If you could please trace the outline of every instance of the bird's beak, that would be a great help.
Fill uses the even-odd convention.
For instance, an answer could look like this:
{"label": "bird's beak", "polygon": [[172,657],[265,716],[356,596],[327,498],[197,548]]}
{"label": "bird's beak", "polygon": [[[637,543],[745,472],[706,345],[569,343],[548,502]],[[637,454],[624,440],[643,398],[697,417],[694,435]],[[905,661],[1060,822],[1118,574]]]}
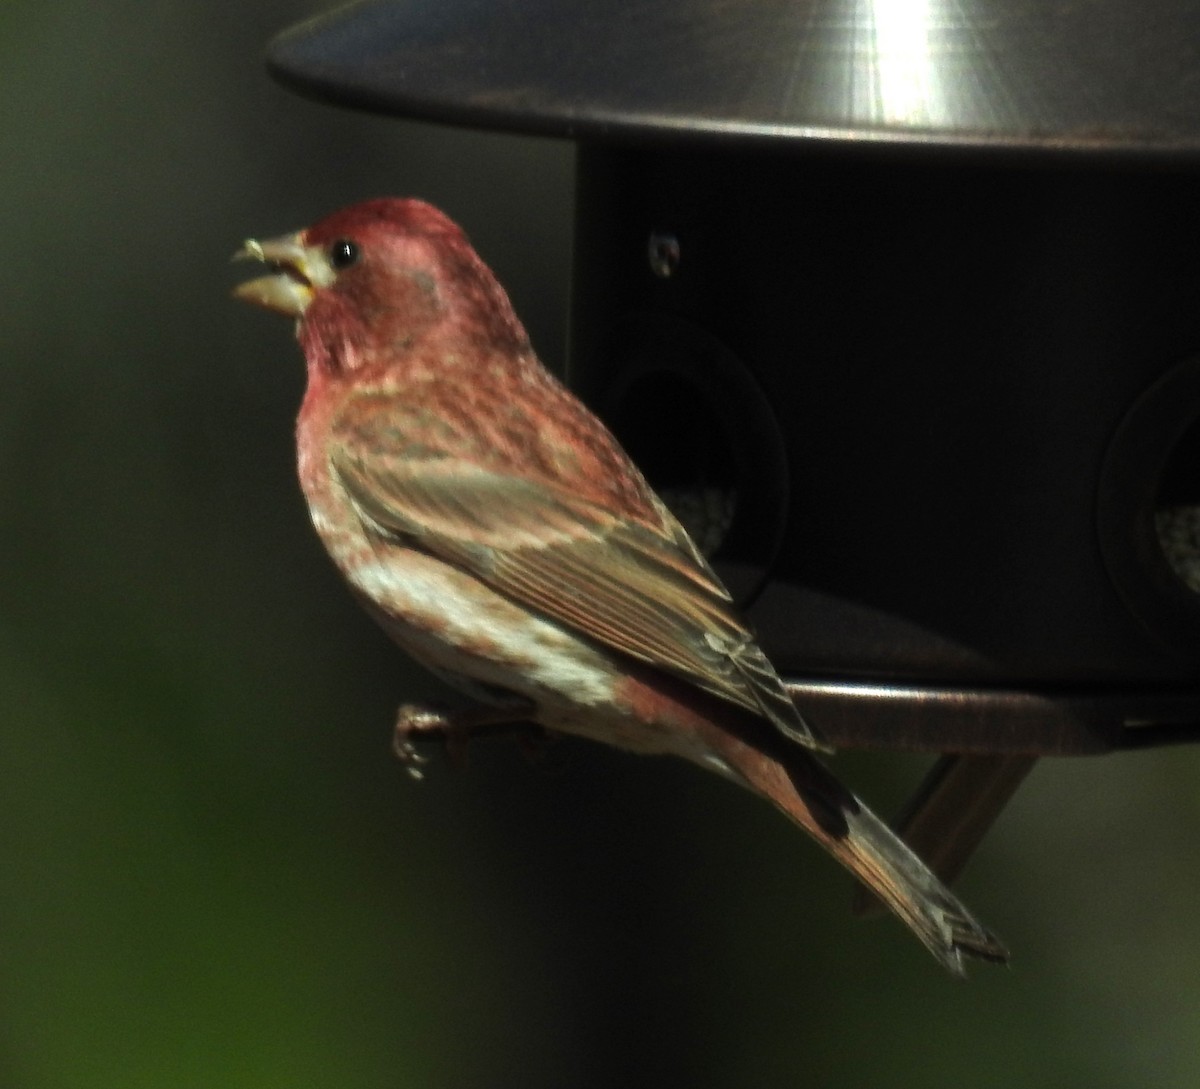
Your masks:
{"label": "bird's beak", "polygon": [[300,318],[312,300],[315,288],[328,282],[327,268],[318,249],[303,246],[301,233],[263,241],[248,239],[233,256],[233,260],[256,260],[271,266],[274,273],[240,284],[233,292],[234,297],[273,311]]}

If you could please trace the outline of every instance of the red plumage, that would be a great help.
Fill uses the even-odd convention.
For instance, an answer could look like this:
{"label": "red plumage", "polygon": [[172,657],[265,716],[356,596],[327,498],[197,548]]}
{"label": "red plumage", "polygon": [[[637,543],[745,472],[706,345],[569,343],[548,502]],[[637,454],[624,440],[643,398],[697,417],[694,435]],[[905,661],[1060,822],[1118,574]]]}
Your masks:
{"label": "red plumage", "polygon": [[349,207],[294,235],[245,246],[240,255],[267,261],[275,272],[238,288],[238,297],[295,317],[309,378],[297,428],[300,479],[316,530],[351,587],[390,634],[412,656],[493,703],[491,708],[457,723],[413,708],[401,709],[401,733],[518,719],[642,752],[679,754],[756,791],[793,818],[895,910],[944,964],[960,973],[963,954],[1003,960],[1004,949],[894,834],[836,780],[811,751],[820,747],[714,572],[602,423],[539,363],[505,293],[455,223],[422,201],[384,199]]}

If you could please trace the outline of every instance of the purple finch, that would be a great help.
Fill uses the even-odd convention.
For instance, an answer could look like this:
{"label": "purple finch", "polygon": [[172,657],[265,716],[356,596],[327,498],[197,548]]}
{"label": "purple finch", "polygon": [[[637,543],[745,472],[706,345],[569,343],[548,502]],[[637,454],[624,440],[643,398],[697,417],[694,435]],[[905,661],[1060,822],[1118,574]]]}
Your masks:
{"label": "purple finch", "polygon": [[482,709],[453,717],[404,706],[396,729],[400,751],[421,732],[459,734],[499,723],[525,722],[640,752],[680,755],[764,796],[808,832],[902,918],[943,964],[961,974],[963,955],[1003,961],[1005,949],[898,838],[813,755],[819,744],[715,573],[606,428],[540,363],[503,289],[454,223],[434,208],[417,200],[381,199],[349,207],[296,234],[269,241],[248,241],[238,256],[262,260],[272,271],[236,289],[236,297],[293,317],[307,366],[307,388],[297,424],[299,475],[315,529],[351,588],[393,639],[412,657],[477,696]]}

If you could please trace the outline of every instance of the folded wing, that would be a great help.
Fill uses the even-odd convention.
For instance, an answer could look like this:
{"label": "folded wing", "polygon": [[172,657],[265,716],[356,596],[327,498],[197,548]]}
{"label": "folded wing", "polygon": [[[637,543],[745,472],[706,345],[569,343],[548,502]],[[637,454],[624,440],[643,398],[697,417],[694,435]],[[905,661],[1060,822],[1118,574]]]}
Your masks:
{"label": "folded wing", "polygon": [[[455,456],[447,450],[400,441],[394,418],[367,437],[361,418],[354,428],[355,443],[334,445],[331,465],[369,530],[382,540],[421,550],[465,570],[500,594],[607,647],[665,671],[731,703],[762,715],[788,736],[808,746],[819,746],[724,589],[676,520],[663,507],[658,527],[628,519],[553,483],[531,479]],[[371,449],[369,460],[353,452]]]}

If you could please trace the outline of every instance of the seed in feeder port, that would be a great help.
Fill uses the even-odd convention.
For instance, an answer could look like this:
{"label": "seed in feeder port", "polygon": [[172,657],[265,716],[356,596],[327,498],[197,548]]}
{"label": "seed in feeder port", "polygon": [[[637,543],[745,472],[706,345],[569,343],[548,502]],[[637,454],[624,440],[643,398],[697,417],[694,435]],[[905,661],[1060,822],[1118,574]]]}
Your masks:
{"label": "seed in feeder port", "polygon": [[1200,505],[1180,505],[1161,508],[1155,512],[1155,526],[1161,549],[1171,568],[1189,590],[1200,594]]}
{"label": "seed in feeder port", "polygon": [[734,518],[737,496],[733,489],[708,486],[681,487],[659,486],[659,496],[688,532],[704,556],[712,558],[726,538]]}

